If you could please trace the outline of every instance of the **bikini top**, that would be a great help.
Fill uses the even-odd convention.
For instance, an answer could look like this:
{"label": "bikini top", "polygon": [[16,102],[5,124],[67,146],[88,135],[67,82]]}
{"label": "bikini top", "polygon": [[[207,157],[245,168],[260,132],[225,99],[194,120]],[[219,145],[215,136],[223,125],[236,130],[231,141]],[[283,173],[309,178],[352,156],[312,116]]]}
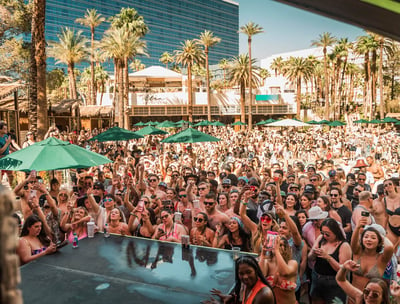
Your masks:
{"label": "bikini top", "polygon": [[[371,269],[366,273],[363,273],[360,266],[356,271],[353,272],[353,273],[359,276],[365,277],[369,279],[376,278],[382,278],[382,276],[379,271],[377,264],[376,262]],[[360,257],[357,261],[357,264],[361,265],[361,259]]]}
{"label": "bikini top", "polygon": [[388,209],[387,210],[386,198],[385,196],[384,201],[384,202],[387,214],[390,216],[396,215],[400,215],[400,207],[399,207],[393,211]]}
{"label": "bikini top", "polygon": [[[169,232],[159,238],[159,240],[165,240],[169,237],[171,236],[176,239],[178,239],[177,225],[174,222],[173,226]],[[165,224],[163,224],[162,227],[162,229],[166,232]]]}
{"label": "bikini top", "polygon": [[272,276],[267,276],[266,278],[268,283],[272,286],[270,287],[276,287],[282,290],[292,291],[296,290],[297,286],[297,283],[292,281],[281,278],[279,278],[279,281],[274,278],[276,277]]}
{"label": "bikini top", "polygon": [[29,241],[23,238],[23,239],[31,249],[31,254],[32,256],[40,253],[45,251],[48,248],[44,246],[44,247],[37,249],[32,249],[32,247]]}

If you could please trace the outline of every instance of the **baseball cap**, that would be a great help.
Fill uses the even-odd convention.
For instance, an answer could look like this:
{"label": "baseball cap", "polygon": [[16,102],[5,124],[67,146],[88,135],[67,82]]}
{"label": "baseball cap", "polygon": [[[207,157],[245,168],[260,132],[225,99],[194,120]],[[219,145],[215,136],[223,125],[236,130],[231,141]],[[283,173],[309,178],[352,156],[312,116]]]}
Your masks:
{"label": "baseball cap", "polygon": [[304,189],[304,193],[315,193],[316,189],[314,185],[310,184],[306,184],[308,185],[305,185]]}
{"label": "baseball cap", "polygon": [[331,177],[336,176],[336,172],[337,174],[336,170],[330,170],[328,173],[329,176]]}
{"label": "baseball cap", "polygon": [[226,178],[222,181],[222,185],[231,185],[231,180],[227,178]]}

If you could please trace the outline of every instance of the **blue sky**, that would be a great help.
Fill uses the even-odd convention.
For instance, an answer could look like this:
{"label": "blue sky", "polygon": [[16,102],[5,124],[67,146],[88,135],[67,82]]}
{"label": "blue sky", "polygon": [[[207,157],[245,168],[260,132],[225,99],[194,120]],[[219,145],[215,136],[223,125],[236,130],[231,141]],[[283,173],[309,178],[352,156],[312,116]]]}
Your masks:
{"label": "blue sky", "polygon": [[[286,5],[270,0],[235,0],[239,5],[239,27],[251,21],[255,22],[264,28],[264,32],[253,36],[252,47],[252,57],[258,60],[268,57],[275,54],[297,50],[311,47],[311,41],[317,39],[319,35],[325,32],[329,32],[338,38],[347,37],[352,42],[355,38],[366,33],[360,28],[312,13],[290,6]],[[239,34],[240,53],[247,53],[248,49],[247,42],[247,37],[243,34]]]}

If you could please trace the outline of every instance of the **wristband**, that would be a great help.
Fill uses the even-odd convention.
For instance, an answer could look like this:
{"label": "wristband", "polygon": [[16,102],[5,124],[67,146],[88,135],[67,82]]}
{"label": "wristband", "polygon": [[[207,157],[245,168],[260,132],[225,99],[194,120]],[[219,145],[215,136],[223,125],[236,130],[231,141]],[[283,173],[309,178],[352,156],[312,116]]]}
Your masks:
{"label": "wristband", "polygon": [[246,206],[248,205],[248,203],[244,202],[241,203]]}
{"label": "wristband", "polygon": [[138,218],[138,216],[132,212],[130,212],[130,215],[135,217]]}

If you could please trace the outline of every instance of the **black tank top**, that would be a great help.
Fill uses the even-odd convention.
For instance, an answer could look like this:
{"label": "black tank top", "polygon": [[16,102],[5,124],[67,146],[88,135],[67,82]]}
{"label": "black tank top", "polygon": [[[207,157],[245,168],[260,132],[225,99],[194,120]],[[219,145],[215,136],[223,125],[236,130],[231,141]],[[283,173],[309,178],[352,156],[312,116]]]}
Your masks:
{"label": "black tank top", "polygon": [[[317,257],[316,260],[315,264],[314,269],[316,273],[322,275],[335,276],[337,272],[338,271],[335,271],[327,260],[319,257]],[[330,254],[331,258],[332,258],[339,262],[339,252],[340,248],[343,243],[342,241],[332,254]]]}

